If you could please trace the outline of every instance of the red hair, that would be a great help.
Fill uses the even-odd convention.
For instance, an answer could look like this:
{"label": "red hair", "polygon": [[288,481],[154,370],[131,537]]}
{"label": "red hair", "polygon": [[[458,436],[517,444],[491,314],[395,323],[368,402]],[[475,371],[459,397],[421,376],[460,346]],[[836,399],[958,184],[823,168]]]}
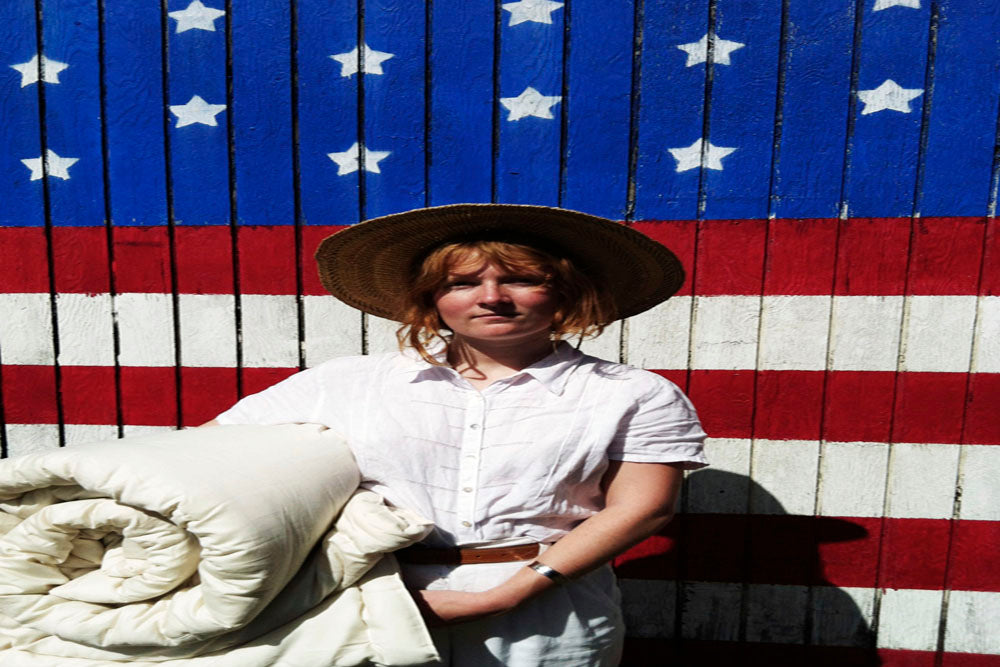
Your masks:
{"label": "red hair", "polygon": [[529,245],[493,240],[479,240],[447,243],[437,248],[425,257],[406,290],[402,307],[402,325],[396,333],[401,349],[408,345],[416,350],[422,358],[433,364],[440,365],[426,349],[438,337],[448,346],[452,340],[436,309],[434,296],[446,282],[450,272],[457,267],[476,261],[480,266],[488,262],[505,271],[541,278],[541,284],[551,290],[558,300],[552,323],[552,340],[558,340],[566,336],[578,336],[582,339],[597,335],[616,318],[614,305],[607,291],[578,269],[569,258],[556,256]]}

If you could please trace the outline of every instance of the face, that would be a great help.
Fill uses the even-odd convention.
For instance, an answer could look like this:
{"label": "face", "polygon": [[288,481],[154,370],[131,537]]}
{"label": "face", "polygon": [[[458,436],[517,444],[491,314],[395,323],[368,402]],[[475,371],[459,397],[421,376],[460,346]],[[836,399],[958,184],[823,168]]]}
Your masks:
{"label": "face", "polygon": [[548,340],[553,317],[557,308],[556,298],[548,287],[544,286],[542,276],[510,272],[474,257],[450,269],[446,283],[435,293],[435,304],[442,320],[456,336],[469,340],[504,342],[537,341]]}

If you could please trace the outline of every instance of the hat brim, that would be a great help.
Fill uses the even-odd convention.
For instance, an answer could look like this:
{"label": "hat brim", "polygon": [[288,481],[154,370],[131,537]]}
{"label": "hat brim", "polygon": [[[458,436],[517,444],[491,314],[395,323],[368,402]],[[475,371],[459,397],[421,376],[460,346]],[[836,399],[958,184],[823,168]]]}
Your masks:
{"label": "hat brim", "polygon": [[571,210],[538,206],[503,204],[457,204],[413,210],[373,219],[347,228],[324,239],[315,253],[322,285],[338,299],[367,313],[397,321],[401,318],[398,306],[418,262],[436,247],[451,241],[481,238],[535,239],[543,249],[565,255],[593,280],[607,289],[615,304],[617,317],[622,318],[638,314],[667,299],[680,288],[684,280],[684,272],[679,260],[669,249],[621,223]]}

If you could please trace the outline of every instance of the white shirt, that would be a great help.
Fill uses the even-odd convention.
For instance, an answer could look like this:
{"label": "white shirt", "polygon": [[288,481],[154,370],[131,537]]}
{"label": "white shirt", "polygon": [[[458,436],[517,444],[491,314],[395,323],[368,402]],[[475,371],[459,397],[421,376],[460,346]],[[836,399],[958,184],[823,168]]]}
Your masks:
{"label": "white shirt", "polygon": [[337,358],[292,376],[258,394],[248,396],[217,418],[220,423],[321,423],[347,437],[362,474],[362,486],[383,495],[391,504],[415,510],[435,523],[436,531],[424,542],[433,546],[553,542],[604,506],[600,482],[610,460],[681,463],[686,469],[706,465],[702,445],[705,436],[691,403],[676,386],[655,373],[590,357],[563,343],[548,357],[478,392],[451,367],[433,366],[411,352]]}

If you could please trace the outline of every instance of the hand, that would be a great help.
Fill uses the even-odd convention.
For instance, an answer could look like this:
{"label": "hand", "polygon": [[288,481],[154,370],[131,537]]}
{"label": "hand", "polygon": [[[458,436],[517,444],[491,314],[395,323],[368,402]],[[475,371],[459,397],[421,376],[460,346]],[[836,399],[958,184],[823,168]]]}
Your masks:
{"label": "hand", "polygon": [[412,595],[428,626],[435,626],[472,621],[501,613],[507,610],[488,591],[477,593],[448,590],[410,590]]}

